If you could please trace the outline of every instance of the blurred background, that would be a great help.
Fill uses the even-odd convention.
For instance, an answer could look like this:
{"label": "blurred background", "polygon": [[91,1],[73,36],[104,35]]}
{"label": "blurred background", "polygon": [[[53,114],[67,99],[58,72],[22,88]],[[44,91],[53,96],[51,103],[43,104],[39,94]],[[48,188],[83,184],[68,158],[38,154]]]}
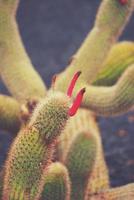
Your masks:
{"label": "blurred background", "polygon": [[[99,0],[29,0],[21,0],[17,17],[21,34],[28,53],[35,67],[42,77],[49,88],[53,74],[57,73],[63,70],[66,66],[70,57],[74,54],[91,28],[92,28],[96,13],[99,5],[101,1]],[[108,165],[112,186],[117,186],[129,183],[134,181],[134,112],[129,112],[128,114],[114,118],[99,118],[99,123],[101,131],[107,165]],[[0,150],[4,153],[0,155],[0,163],[2,164],[5,158],[7,149],[12,141],[12,138],[9,134],[1,133],[0,138],[1,141]],[[127,27],[120,39],[121,40],[134,40],[134,15]],[[7,93],[5,87],[1,84],[1,92]]]}

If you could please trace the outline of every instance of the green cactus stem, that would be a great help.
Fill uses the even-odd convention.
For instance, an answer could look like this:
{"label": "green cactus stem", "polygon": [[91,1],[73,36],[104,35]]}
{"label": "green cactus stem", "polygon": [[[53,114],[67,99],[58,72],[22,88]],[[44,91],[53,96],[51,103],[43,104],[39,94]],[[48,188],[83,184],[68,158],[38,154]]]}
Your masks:
{"label": "green cactus stem", "polygon": [[77,51],[68,67],[59,77],[56,84],[56,88],[62,91],[65,91],[69,77],[72,76],[73,73],[78,70],[82,71],[82,73],[81,80],[85,81],[88,83],[92,83],[95,79],[98,73],[102,70],[104,61],[108,55],[109,52],[112,46],[118,39],[121,33],[128,21],[133,12],[134,8],[134,0],[128,0],[126,4],[121,4],[119,0],[103,0],[101,5],[93,28],[87,37],[78,51]]}
{"label": "green cactus stem", "polygon": [[[87,133],[91,134],[91,138],[95,143],[96,147],[95,151],[95,162],[93,167],[91,164],[91,168],[88,169],[89,171],[90,176],[89,180],[86,180],[89,176],[87,176],[85,180],[85,184],[88,181],[88,185],[85,189],[85,193],[88,191],[90,193],[96,192],[109,188],[109,177],[108,172],[104,158],[104,155],[101,140],[100,134],[98,129],[94,115],[92,113],[85,109],[79,109],[79,110],[76,115],[72,118],[70,118],[68,123],[64,131],[61,135],[59,139],[58,148],[58,158],[61,162],[66,163],[66,159],[68,155],[68,153],[72,147],[72,142],[75,143],[75,138],[78,138],[79,133]],[[85,153],[84,150],[82,154],[82,149],[78,148],[78,152],[81,151],[81,154],[83,159],[88,157],[90,153],[90,152]],[[73,190],[76,191],[78,187],[74,186]],[[75,159],[75,155],[74,158],[74,162],[76,162]],[[87,146],[88,149],[91,146]],[[81,184],[81,188],[83,187]],[[89,165],[90,163],[87,162]],[[77,152],[76,155],[78,155]],[[94,140],[95,137],[95,142]]]}
{"label": "green cactus stem", "polygon": [[51,164],[46,171],[46,174],[44,178],[44,182],[45,182],[43,191],[41,196],[41,200],[70,200],[70,190],[71,184],[70,182],[67,168],[62,164],[58,162]]}
{"label": "green cactus stem", "polygon": [[[22,102],[26,102],[24,101],[30,99],[37,97],[44,97],[46,93],[46,89],[44,84],[42,80],[38,74],[33,67],[29,58],[26,52],[22,43],[22,41],[19,34],[19,30],[16,22],[15,17],[16,8],[18,4],[18,1],[12,0],[0,0],[0,75],[3,81],[12,95],[18,100]],[[13,14],[9,11],[11,10],[14,12]]]}
{"label": "green cactus stem", "polygon": [[21,130],[13,143],[9,153],[5,168],[5,174],[3,196],[3,200],[24,200],[26,199],[31,200],[38,199],[40,195],[39,190],[40,192],[43,188],[42,182],[44,170],[50,162],[54,148],[54,144],[57,137],[61,134],[62,130],[65,126],[68,118],[69,117],[68,113],[70,102],[69,98],[65,95],[61,93],[52,93],[38,105],[34,112],[32,117],[27,127]]}
{"label": "green cactus stem", "polygon": [[122,114],[128,111],[133,107],[134,103],[134,65],[131,66],[126,69],[126,70],[115,85],[110,87],[105,87],[87,86],[86,89],[86,94],[84,99],[83,100],[83,106],[95,112],[96,114],[101,115],[112,116]]}
{"label": "green cactus stem", "polygon": [[86,187],[88,179],[92,170],[93,169],[96,155],[96,143],[95,139],[90,133],[86,132],[81,132],[73,139],[72,143],[68,152],[65,160],[65,164],[67,167],[69,171],[70,178],[72,183],[72,188],[71,199],[74,200],[82,200],[84,196],[84,194]]}
{"label": "green cactus stem", "polygon": [[108,200],[132,200],[134,197],[134,184],[132,183],[133,184],[129,184],[124,186],[111,189],[107,190],[95,195],[91,196],[89,196],[88,200],[101,200],[99,199]]}
{"label": "green cactus stem", "polygon": [[134,44],[133,42],[129,42],[125,41],[126,42],[121,42],[114,45],[111,50],[109,54],[107,59],[106,60],[103,65],[104,65],[103,69],[98,75],[93,83],[93,85],[100,86],[111,86],[115,84],[119,78],[127,68],[129,66],[133,64],[134,64]]}
{"label": "green cactus stem", "polygon": [[0,95],[0,129],[6,130],[11,132],[15,133],[19,130],[21,122],[20,121],[20,107],[17,101],[14,99],[8,96],[2,95]]}

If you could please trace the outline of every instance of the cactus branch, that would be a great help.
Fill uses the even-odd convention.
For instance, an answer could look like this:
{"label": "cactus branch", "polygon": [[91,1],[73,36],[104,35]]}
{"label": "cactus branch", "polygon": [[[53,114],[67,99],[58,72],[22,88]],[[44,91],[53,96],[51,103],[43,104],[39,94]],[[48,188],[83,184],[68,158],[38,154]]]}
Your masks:
{"label": "cactus branch", "polygon": [[111,50],[108,56],[103,65],[103,69],[98,75],[93,83],[93,85],[100,86],[110,86],[114,85],[123,73],[130,65],[134,64],[134,42],[130,42],[124,41],[126,42],[120,42],[114,45]]}
{"label": "cactus branch", "polygon": [[87,133],[82,132],[75,137],[77,138],[74,138],[71,145],[66,157],[65,162],[66,165],[68,169],[72,184],[72,188],[71,199],[76,200],[74,199],[81,200],[82,200],[84,196],[84,194],[88,180],[89,176],[90,178],[90,173],[91,173],[94,166],[94,163],[96,155],[96,143],[95,139],[91,134],[87,132]]}
{"label": "cactus branch", "polygon": [[21,122],[20,121],[20,107],[17,101],[14,99],[8,96],[2,95],[0,95],[0,129],[2,129],[15,133],[19,130]]}
{"label": "cactus branch", "polygon": [[134,184],[132,184],[134,183],[130,184],[120,187],[115,188],[100,192],[99,194],[89,196],[88,200],[101,200],[99,199],[108,200],[132,200],[134,196]]}
{"label": "cactus branch", "polygon": [[[60,91],[66,90],[67,86],[68,78],[74,74],[74,72],[79,70],[82,72],[81,79],[82,81],[82,79],[88,83],[92,83],[96,77],[98,73],[102,70],[104,61],[108,55],[109,52],[112,46],[118,39],[121,33],[128,21],[133,12],[134,8],[134,0],[128,0],[126,4],[122,5],[119,0],[103,0],[98,12],[94,27],[93,28],[85,40],[80,48],[76,53],[71,63],[68,67],[59,77],[56,84],[57,89],[62,90]],[[66,81],[65,79],[66,76]]]}
{"label": "cactus branch", "polygon": [[115,85],[110,87],[103,87],[87,86],[86,89],[86,95],[84,96],[83,103],[82,105],[87,108],[88,108],[96,113],[96,114],[101,115],[108,115],[106,116],[118,115],[126,112],[130,110],[134,104],[134,65],[128,67],[121,77]]}
{"label": "cactus branch", "polygon": [[40,77],[33,67],[29,58],[26,52],[22,43],[22,41],[19,34],[19,30],[15,19],[15,16],[10,14],[9,10],[14,4],[16,5],[18,1],[14,1],[8,0],[6,1],[0,0],[0,4],[3,6],[0,5],[0,75],[3,81],[12,95],[18,100],[24,103],[27,99],[31,99],[37,97],[44,97],[46,92],[46,89],[44,84]]}
{"label": "cactus branch", "polygon": [[41,195],[41,200],[70,200],[70,196],[71,184],[69,178],[69,176],[67,168],[62,164],[58,162],[51,164],[46,171],[46,173],[44,177],[44,187],[43,191]]}
{"label": "cactus branch", "polygon": [[[95,151],[93,154],[95,153],[95,163],[88,168],[88,175],[90,175],[91,176],[87,176],[84,182],[84,186],[88,182],[87,188],[83,189],[82,190],[83,186],[81,184],[81,191],[82,193],[85,189],[85,193],[90,193],[97,192],[101,190],[109,188],[109,179],[108,172],[104,158],[103,150],[98,128],[97,127],[95,119],[92,113],[85,109],[79,109],[79,110],[75,116],[69,120],[68,124],[63,133],[64,134],[61,134],[58,146],[58,156],[60,161],[64,163],[66,162],[68,155],[69,157],[68,153],[70,152],[74,155],[74,163],[78,162],[78,160],[81,164],[83,163],[82,158],[83,160],[87,158],[91,152],[87,151],[85,154],[83,150],[81,149],[85,147],[83,146],[80,148],[78,148],[78,152],[76,154],[77,156],[79,151],[80,153],[81,151],[81,159],[79,159],[75,160],[76,158],[72,151],[72,146],[75,150],[75,145],[71,145],[75,143],[77,138],[77,142],[80,134],[80,137],[86,140],[86,134],[87,136],[87,141],[88,139],[90,144],[90,137],[92,142],[93,140],[93,145],[95,145]],[[87,160],[87,167],[88,165],[92,158],[92,154],[90,159],[89,157],[89,160]],[[74,193],[78,189],[74,186],[72,190],[74,190]],[[90,146],[86,146],[85,148],[90,148]],[[82,146],[82,139],[80,143]],[[72,169],[74,172],[75,173],[75,169]],[[82,137],[82,133],[85,135]],[[86,163],[86,160],[83,162]],[[76,167],[79,169],[79,166]],[[78,191],[78,195],[80,194]],[[93,147],[92,144],[91,147]]]}

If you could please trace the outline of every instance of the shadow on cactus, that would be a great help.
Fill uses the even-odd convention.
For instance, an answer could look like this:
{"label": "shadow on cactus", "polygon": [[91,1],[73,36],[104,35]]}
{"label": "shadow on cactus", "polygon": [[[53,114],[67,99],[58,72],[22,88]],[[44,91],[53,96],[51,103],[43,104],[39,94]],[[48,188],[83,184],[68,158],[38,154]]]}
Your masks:
{"label": "shadow on cactus", "polygon": [[[0,0],[0,76],[12,96],[0,95],[0,128],[8,131],[16,135],[14,140],[10,148],[5,165],[0,177],[1,178],[0,193],[2,200],[94,200],[98,200],[102,199],[111,200],[132,200],[134,197],[134,185],[133,183],[117,188],[111,188],[110,186],[108,170],[105,162],[102,144],[100,135],[96,120],[96,115],[107,116],[113,116],[128,112],[134,105],[134,42],[118,42],[118,39],[134,10],[134,0],[103,0],[98,11],[94,26],[79,49],[73,57],[67,68],[55,78],[53,80],[51,88],[48,90],[39,75],[34,69],[22,43],[15,18],[17,7],[19,1],[15,0]],[[70,83],[71,76],[73,78]]]}

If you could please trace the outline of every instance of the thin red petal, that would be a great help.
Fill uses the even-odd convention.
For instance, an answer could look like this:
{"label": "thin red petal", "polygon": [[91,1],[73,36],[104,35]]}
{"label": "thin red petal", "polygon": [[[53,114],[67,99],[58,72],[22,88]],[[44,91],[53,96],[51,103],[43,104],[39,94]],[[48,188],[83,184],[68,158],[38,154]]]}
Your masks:
{"label": "thin red petal", "polygon": [[86,90],[84,89],[86,88],[84,88],[80,90],[75,99],[73,103],[73,104],[69,110],[69,116],[74,116],[76,113],[78,109],[79,108],[83,98],[83,96]]}
{"label": "thin red petal", "polygon": [[73,79],[72,79],[67,91],[67,95],[70,97],[71,97],[75,84],[77,80],[81,73],[79,70],[74,76]]}

